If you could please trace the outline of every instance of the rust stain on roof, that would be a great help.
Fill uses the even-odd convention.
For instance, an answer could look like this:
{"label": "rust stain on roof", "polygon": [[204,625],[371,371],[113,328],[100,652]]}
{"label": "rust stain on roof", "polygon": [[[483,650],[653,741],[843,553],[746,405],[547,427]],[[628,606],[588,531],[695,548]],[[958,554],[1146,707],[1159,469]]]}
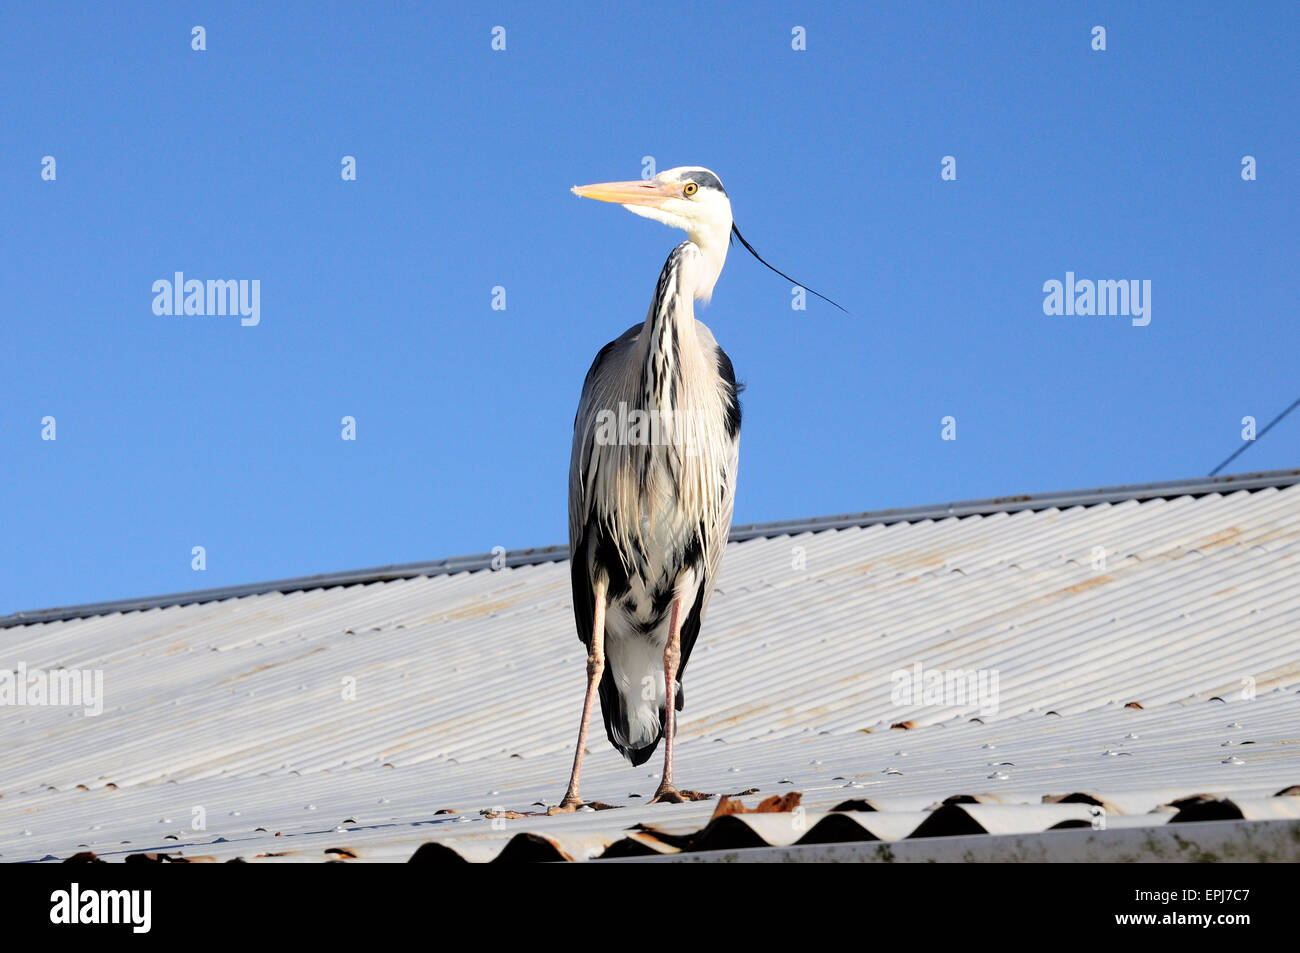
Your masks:
{"label": "rust stain on roof", "polygon": [[1241,528],[1233,526],[1212,534],[1190,545],[1188,549],[1204,553],[1229,544],[1237,540],[1241,535]]}
{"label": "rust stain on roof", "polygon": [[1047,599],[1052,598],[1063,593],[1079,593],[1087,591],[1109,582],[1114,581],[1114,576],[1110,574],[1098,576],[1072,586],[1067,587],[1043,598]]}
{"label": "rust stain on roof", "polygon": [[222,684],[239,680],[266,670],[293,663],[327,650],[327,646],[318,646],[296,656],[264,664],[221,681],[216,684]]}
{"label": "rust stain on roof", "polygon": [[731,707],[716,715],[695,720],[683,719],[680,724],[681,734],[704,735],[720,731],[726,728],[736,727],[747,719],[770,710],[770,706],[749,704]]}
{"label": "rust stain on roof", "polygon": [[443,622],[451,620],[460,621],[490,616],[496,613],[519,605],[526,598],[532,598],[528,592],[520,592],[517,597],[490,601],[477,602],[430,616],[423,620],[426,623]]}

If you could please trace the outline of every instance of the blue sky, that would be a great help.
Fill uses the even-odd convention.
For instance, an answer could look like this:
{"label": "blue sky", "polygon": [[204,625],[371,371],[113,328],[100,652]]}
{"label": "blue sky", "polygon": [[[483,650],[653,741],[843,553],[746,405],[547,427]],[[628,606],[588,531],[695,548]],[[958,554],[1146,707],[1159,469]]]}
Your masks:
{"label": "blue sky", "polygon": [[[0,271],[6,344],[0,362],[0,613],[565,541],[570,428],[583,377],[598,348],[644,316],[662,262],[681,234],[567,191],[572,184],[638,177],[646,155],[660,168],[699,163],[719,173],[745,236],[777,267],[845,304],[849,317],[815,300],[793,312],[789,284],[733,249],[711,304],[700,311],[746,383],[737,524],[1025,492],[1202,476],[1240,445],[1243,415],[1265,423],[1299,395],[1297,308],[1297,5],[999,4],[744,4],[546,6],[538,4],[6,4],[0,109]],[[260,324],[244,328],[237,317],[154,315],[152,283],[180,271],[193,278],[259,280]],[[1043,283],[1076,277],[1151,281],[1151,321],[1043,314]],[[1300,465],[1300,412],[1238,458],[1231,473]],[[341,180],[342,156],[356,156],[357,180]],[[956,181],[940,179],[942,156],[956,157]],[[1257,180],[1242,181],[1242,156],[1256,157]],[[1096,24],[1107,28],[1105,52],[1089,48]],[[192,26],[206,28],[206,51],[191,50]],[[940,439],[945,415],[957,418],[957,440]],[[806,51],[791,50],[792,27],[806,28]],[[506,310],[491,310],[492,287],[506,288]],[[205,547],[206,570],[191,569],[191,547]],[[356,418],[356,441],[340,439],[346,415]],[[496,25],[506,27],[506,50],[490,49]],[[56,158],[54,182],[41,178],[45,155]],[[44,417],[55,417],[56,440],[42,440]]]}

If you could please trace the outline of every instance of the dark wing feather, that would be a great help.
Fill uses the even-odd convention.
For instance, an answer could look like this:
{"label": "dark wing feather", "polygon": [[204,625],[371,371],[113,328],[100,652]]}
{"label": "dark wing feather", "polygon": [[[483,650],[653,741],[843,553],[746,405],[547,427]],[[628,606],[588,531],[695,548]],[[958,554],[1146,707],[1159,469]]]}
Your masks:
{"label": "dark wing feather", "polygon": [[569,478],[569,521],[571,580],[575,622],[580,640],[589,650],[594,614],[594,594],[592,572],[592,558],[598,555],[595,534],[598,528],[592,515],[591,501],[586,498],[587,472],[592,463],[592,441],[584,438],[589,423],[585,418],[592,414],[596,383],[603,375],[611,373],[611,365],[625,359],[635,342],[642,325],[636,323],[619,337],[603,346],[596,356],[585,378],[574,424],[574,435]]}
{"label": "dark wing feather", "polygon": [[571,552],[571,581],[575,622],[579,638],[584,645],[589,650],[594,617],[594,592],[591,580],[587,570],[587,561]]}
{"label": "dark wing feather", "polygon": [[681,634],[681,656],[677,672],[678,684],[676,698],[676,709],[680,711],[684,708],[684,697],[682,683],[684,672],[700,630],[706,593],[710,591],[714,580],[707,570],[702,576],[702,583],[694,603],[682,625]]}
{"label": "dark wing feather", "polygon": [[[591,474],[593,442],[588,432],[597,406],[609,403],[597,394],[604,392],[605,398],[611,383],[623,375],[644,324],[638,323],[600,350],[586,376],[575,420],[569,486],[570,564],[575,623],[580,640],[589,650],[594,619],[594,575],[600,569],[609,575],[609,596],[611,600],[627,588],[627,580],[614,544],[598,523],[587,495]],[[626,729],[627,713],[611,672],[607,667],[599,685],[602,715],[609,742],[636,764],[643,764],[653,753],[655,745],[640,749],[624,748],[616,739],[613,727],[616,723]]]}

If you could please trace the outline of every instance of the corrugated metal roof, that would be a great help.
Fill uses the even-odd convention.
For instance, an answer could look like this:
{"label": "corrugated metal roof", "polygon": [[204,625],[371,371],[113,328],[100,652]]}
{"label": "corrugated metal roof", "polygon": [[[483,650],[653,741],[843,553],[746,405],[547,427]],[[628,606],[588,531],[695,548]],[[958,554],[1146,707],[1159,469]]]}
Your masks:
{"label": "corrugated metal roof", "polygon": [[[471,859],[710,850],[740,842],[786,847],[808,837],[849,839],[853,832],[887,841],[983,831],[1012,839],[1066,822],[1093,823],[1087,804],[1044,802],[1069,796],[1104,806],[1107,832],[1194,818],[1290,823],[1300,798],[1274,795],[1300,783],[1300,585],[1300,488],[1291,471],[1247,489],[1181,484],[1097,502],[870,520],[810,533],[790,524],[731,544],[686,685],[676,772],[680,785],[720,794],[802,792],[795,814],[738,816],[708,825],[714,802],[650,806],[658,762],[631,769],[598,736],[584,767],[583,794],[619,808],[557,817],[486,818],[479,811],[538,812],[563,794],[584,684],[584,652],[573,631],[567,566],[551,557],[504,568],[228,596],[219,600],[14,625],[4,632],[0,667],[103,671],[104,713],[38,706],[0,708],[7,753],[0,770],[0,859],[62,858],[85,848],[110,857],[145,851],[229,859],[330,859],[332,847],[365,859],[406,859],[428,841]],[[997,673],[996,712],[978,699],[894,697],[918,664],[924,671]],[[426,848],[421,859],[452,857],[448,850]],[[976,800],[936,809],[956,795]]]}
{"label": "corrugated metal roof", "polygon": [[[1195,496],[1232,490],[1287,486],[1300,482],[1300,468],[1192,479],[1010,496],[831,516],[732,526],[730,541],[902,522],[915,522],[927,519],[1091,505],[1099,503],[1178,496]],[[22,624],[213,601],[274,591],[287,592],[505,568],[568,560],[566,544],[328,573],[176,593],[14,613],[0,618],[0,629]]]}

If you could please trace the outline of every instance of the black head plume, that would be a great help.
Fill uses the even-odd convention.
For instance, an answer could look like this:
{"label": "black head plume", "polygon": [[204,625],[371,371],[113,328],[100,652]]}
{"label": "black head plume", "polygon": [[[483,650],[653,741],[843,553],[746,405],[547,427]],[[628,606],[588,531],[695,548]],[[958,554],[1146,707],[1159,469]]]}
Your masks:
{"label": "black head plume", "polygon": [[732,229],[733,236],[761,263],[771,270],[787,280],[831,304],[846,314],[850,313],[836,302],[790,277],[777,269],[760,256],[756,250],[745,240],[733,222]]}

